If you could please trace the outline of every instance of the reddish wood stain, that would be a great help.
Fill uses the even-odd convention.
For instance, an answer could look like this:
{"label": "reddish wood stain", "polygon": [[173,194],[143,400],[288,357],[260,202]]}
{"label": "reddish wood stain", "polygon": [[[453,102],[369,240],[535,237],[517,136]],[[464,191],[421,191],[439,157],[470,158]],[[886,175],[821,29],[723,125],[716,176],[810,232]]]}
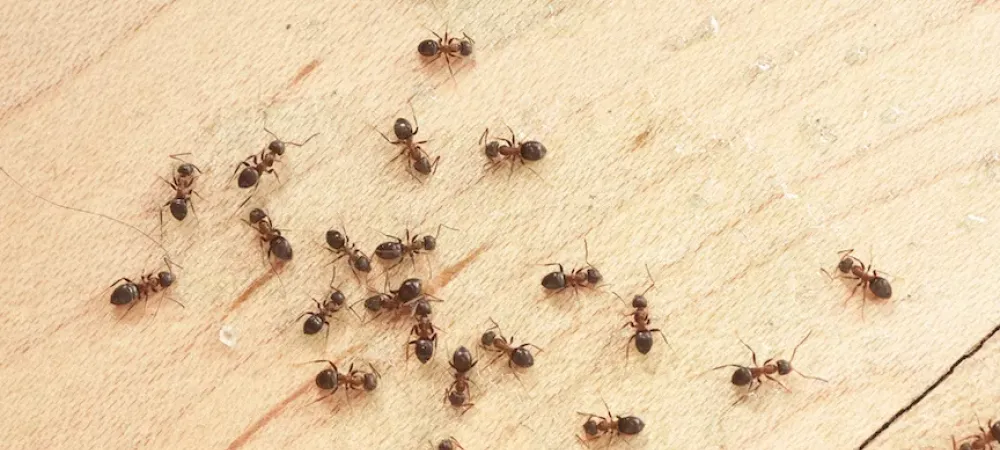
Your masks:
{"label": "reddish wood stain", "polygon": [[232,312],[248,299],[251,294],[276,275],[276,271],[272,269],[265,272],[251,283],[233,302],[230,307],[228,312]]}
{"label": "reddish wood stain", "polygon": [[306,65],[301,68],[296,75],[289,84],[289,88],[294,86],[301,82],[301,81],[315,70],[321,62],[320,60],[314,59]]}
{"label": "reddish wood stain", "polygon": [[448,284],[462,271],[485,251],[489,248],[489,244],[483,244],[455,264],[442,270],[435,279],[432,284],[438,288],[443,288]]}
{"label": "reddish wood stain", "polygon": [[234,440],[230,444],[227,449],[231,450],[238,449],[245,445],[254,435],[258,431],[283,412],[286,407],[293,401],[305,393],[312,383],[312,380],[306,380],[300,387],[287,397],[269,410],[259,419],[252,424]]}

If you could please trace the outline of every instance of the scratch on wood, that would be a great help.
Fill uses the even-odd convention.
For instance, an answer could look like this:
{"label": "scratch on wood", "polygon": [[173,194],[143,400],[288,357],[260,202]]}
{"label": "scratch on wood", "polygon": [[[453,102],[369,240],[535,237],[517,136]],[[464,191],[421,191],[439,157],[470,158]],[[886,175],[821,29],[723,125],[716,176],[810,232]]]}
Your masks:
{"label": "scratch on wood", "polygon": [[485,251],[489,248],[489,244],[484,244],[474,250],[457,263],[442,270],[432,284],[438,288],[443,288],[449,283],[474,260],[480,256]]}
{"label": "scratch on wood", "polygon": [[291,81],[288,86],[290,88],[298,84],[306,77],[312,73],[318,66],[322,62],[318,59],[315,59],[310,62],[301,68],[296,75]]}
{"label": "scratch on wood", "polygon": [[313,380],[307,380],[297,389],[290,395],[266,412],[262,417],[252,424],[234,440],[230,444],[227,449],[232,450],[238,449],[245,445],[254,435],[258,431],[283,412],[288,405],[297,398],[305,393]]}
{"label": "scratch on wood", "polygon": [[276,275],[276,271],[272,269],[267,271],[252,282],[234,301],[231,305],[228,312],[232,312],[248,299],[251,294]]}
{"label": "scratch on wood", "polygon": [[651,128],[647,128],[647,129],[638,135],[634,139],[634,145],[630,152],[634,152],[638,150],[647,144],[651,134],[652,130]]}

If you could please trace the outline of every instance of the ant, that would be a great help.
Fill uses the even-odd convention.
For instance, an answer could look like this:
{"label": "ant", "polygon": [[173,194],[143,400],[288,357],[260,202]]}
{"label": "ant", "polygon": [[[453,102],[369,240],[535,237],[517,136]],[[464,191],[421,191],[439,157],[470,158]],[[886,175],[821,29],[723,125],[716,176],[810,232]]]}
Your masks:
{"label": "ant", "polygon": [[259,233],[261,246],[266,242],[269,246],[266,257],[270,257],[272,253],[281,261],[288,261],[292,259],[293,251],[290,242],[282,235],[280,230],[273,227],[271,220],[265,211],[259,208],[255,208],[249,212],[249,221],[243,219],[247,224],[253,228]]}
{"label": "ant", "polygon": [[534,362],[534,358],[530,351],[527,347],[535,347],[539,352],[544,351],[539,347],[530,343],[525,343],[515,347],[513,345],[513,337],[509,338],[505,338],[502,334],[498,324],[491,318],[489,320],[494,325],[481,335],[481,345],[485,348],[495,350],[501,353],[490,364],[494,362],[502,356],[506,355],[509,359],[508,364],[512,369],[515,365],[521,368],[529,368],[533,366]]}
{"label": "ant", "polygon": [[575,268],[567,275],[562,265],[558,263],[545,264],[545,266],[558,266],[559,270],[548,274],[544,276],[541,283],[543,287],[551,291],[561,292],[567,288],[572,287],[576,295],[578,287],[595,287],[603,280],[603,276],[598,269],[589,263],[589,250],[586,238],[584,241],[585,249],[585,261],[587,265],[579,269]]}
{"label": "ant", "polygon": [[[871,267],[871,261],[867,268],[861,260],[851,255],[853,249],[839,251],[838,254],[841,258],[836,268],[842,273],[837,278],[859,280],[858,284],[853,288],[850,295],[845,300],[845,304],[856,292],[858,288],[863,288],[863,307],[867,300],[867,291],[870,290],[878,299],[889,299],[892,294],[892,289],[888,280],[878,275],[878,271]],[[835,278],[828,272],[824,268],[820,270],[831,279]],[[872,269],[869,275],[868,268]]]}
{"label": "ant", "polygon": [[[412,168],[423,175],[428,175],[434,172],[440,159],[440,155],[431,162],[428,154],[419,146],[429,141],[415,141],[414,137],[418,132],[419,127],[415,113],[411,102],[410,106],[414,119],[413,126],[406,118],[397,118],[393,126],[393,131],[397,139],[394,141],[379,130],[375,130],[388,142],[401,147],[400,153],[395,156],[387,165],[391,163],[401,156],[405,156],[412,161]],[[406,171],[419,182],[423,182],[410,172]]]}
{"label": "ant", "polygon": [[431,321],[429,317],[430,306],[425,302],[426,308],[421,308],[421,312],[426,312],[429,314],[417,314],[417,322],[411,329],[411,335],[416,336],[416,339],[409,341],[406,347],[406,358],[409,354],[408,352],[410,344],[414,346],[414,351],[418,359],[422,363],[426,363],[433,357],[433,353],[436,347],[437,339],[437,330],[439,330]]}
{"label": "ant", "polygon": [[[390,310],[395,310],[405,306],[411,306],[413,314],[417,316],[428,316],[431,312],[431,308],[428,300],[441,301],[442,300],[422,292],[422,283],[420,279],[412,278],[404,281],[397,290],[388,290],[388,293],[375,291],[375,294],[363,300],[366,308],[372,312],[379,312],[384,308]],[[386,287],[383,289],[388,289],[388,275],[386,275]]]}
{"label": "ant", "polygon": [[332,261],[335,262],[346,256],[351,268],[360,283],[360,278],[357,273],[360,272],[368,274],[371,270],[371,262],[369,258],[363,251],[359,250],[346,234],[346,227],[343,233],[334,229],[328,230],[325,235],[326,242],[329,247],[328,250],[339,255]]}
{"label": "ant", "polygon": [[436,247],[437,237],[440,233],[441,228],[444,227],[454,230],[455,229],[440,224],[435,235],[425,235],[415,234],[411,237],[409,229],[406,229],[405,240],[398,237],[386,234],[386,236],[395,240],[395,242],[391,241],[384,242],[378,245],[374,252],[375,256],[386,261],[400,259],[400,261],[389,268],[390,270],[402,262],[404,256],[408,255],[415,266],[415,256],[425,252],[435,251]]}
{"label": "ant", "polygon": [[[244,189],[253,187],[256,190],[260,177],[263,173],[269,173],[274,175],[276,179],[280,182],[277,172],[272,167],[277,160],[285,153],[286,145],[292,145],[297,147],[301,147],[320,134],[316,132],[301,143],[282,140],[265,126],[264,131],[271,135],[274,139],[258,154],[254,154],[246,158],[240,163],[239,163],[234,171],[234,176],[239,172],[238,181],[238,186]],[[240,205],[242,207],[250,197]]]}
{"label": "ant", "polygon": [[203,172],[193,164],[185,162],[177,157],[181,155],[189,155],[190,153],[171,154],[170,157],[182,162],[176,169],[172,182],[160,177],[159,178],[176,191],[174,197],[160,208],[160,216],[161,238],[162,240],[163,220],[163,208],[169,206],[170,213],[177,220],[182,221],[186,218],[189,204],[193,213],[195,210],[194,205],[191,199],[191,194],[197,195],[201,200],[201,196],[194,189],[194,183],[199,175]]}
{"label": "ant", "polygon": [[[485,144],[485,154],[489,160],[485,165],[492,166],[495,171],[504,160],[510,160],[511,173],[513,173],[515,161],[520,161],[522,165],[525,165],[525,161],[538,161],[544,158],[547,152],[546,146],[537,141],[528,141],[517,144],[515,133],[508,125],[507,127],[511,134],[511,139],[502,138],[498,138],[487,143],[489,128],[485,130],[479,142],[481,144]],[[529,166],[528,169],[534,171]],[[537,171],[534,175],[538,176]]]}
{"label": "ant", "polygon": [[469,388],[471,381],[468,377],[468,372],[477,365],[478,360],[474,360],[470,351],[462,345],[454,353],[451,360],[448,364],[455,370],[453,383],[445,390],[445,398],[453,407],[464,408],[463,414],[475,404],[468,401],[471,399]]}
{"label": "ant", "polygon": [[952,435],[953,450],[980,450],[988,448],[991,449],[993,448],[992,442],[1000,442],[1000,422],[995,422],[991,419],[988,423],[987,427],[989,431],[981,426],[979,426],[980,433],[976,434],[960,439],[960,441],[966,441],[956,447],[956,441]]}
{"label": "ant", "polygon": [[438,40],[429,39],[422,41],[418,44],[418,53],[425,57],[434,57],[428,63],[433,62],[441,56],[445,57],[452,78],[454,81],[454,75],[451,64],[450,58],[468,57],[472,55],[475,43],[473,39],[463,32],[463,39],[449,36],[446,30],[443,38],[435,32],[431,31]]}
{"label": "ant", "polygon": [[329,364],[332,368],[325,369],[318,373],[315,378],[315,383],[320,389],[332,391],[330,393],[317,399],[313,403],[320,401],[334,394],[339,390],[340,386],[344,386],[345,390],[345,398],[349,390],[364,390],[369,392],[375,390],[381,377],[380,373],[376,370],[372,364],[368,364],[372,372],[366,372],[362,370],[355,370],[352,362],[347,373],[340,373],[337,367],[332,361],[326,360],[316,360],[309,363],[325,362]]}
{"label": "ant", "polygon": [[[646,270],[651,284],[640,294],[634,296],[631,302],[634,311],[625,315],[632,315],[632,320],[624,324],[622,328],[631,326],[635,331],[626,345],[626,361],[628,360],[629,346],[635,340],[635,346],[640,353],[646,354],[650,351],[653,344],[653,332],[659,333],[667,345],[671,346],[664,333],[660,329],[654,328],[648,328],[651,323],[648,311],[648,304],[645,294],[650,290],[655,287],[655,281],[652,276],[647,264]],[[616,293],[612,293],[624,304],[625,303],[621,296]]]}
{"label": "ant", "polygon": [[[710,370],[716,370],[728,367],[737,367],[731,378],[732,384],[738,386],[748,386],[748,393],[752,392],[761,386],[763,377],[773,381],[790,393],[790,389],[773,375],[787,375],[794,371],[804,378],[827,382],[827,380],[817,377],[807,375],[793,368],[792,364],[798,348],[810,337],[812,330],[795,346],[790,360],[779,359],[775,361],[773,358],[766,360],[762,366],[758,365],[755,351],[740,338],[740,342],[751,351],[753,366],[749,367],[733,364],[729,364],[716,367]],[[733,404],[735,405],[746,399],[746,394]]]}
{"label": "ant", "polygon": [[449,437],[449,438],[442,440],[437,444],[436,449],[439,450],[453,450],[457,447],[459,449],[465,450],[463,446],[461,446],[459,442],[453,437]]}
{"label": "ant", "polygon": [[604,403],[607,413],[607,418],[592,413],[578,412],[577,414],[587,416],[587,421],[582,425],[587,438],[580,437],[578,434],[577,438],[582,442],[595,439],[601,436],[609,433],[630,435],[635,435],[641,432],[644,428],[645,424],[641,418],[634,416],[612,416],[610,409],[605,401]]}
{"label": "ant", "polygon": [[329,323],[327,319],[337,312],[342,309],[346,301],[346,297],[339,288],[334,286],[334,282],[336,277],[336,271],[334,270],[330,283],[330,287],[331,291],[326,300],[322,303],[315,299],[313,300],[317,308],[315,312],[306,312],[299,316],[296,320],[307,317],[303,324],[303,333],[307,335],[312,335],[317,333],[326,326],[327,339],[329,335]]}
{"label": "ant", "polygon": [[[113,283],[108,287],[118,286],[111,292],[110,303],[117,306],[131,304],[122,317],[124,318],[128,313],[137,303],[132,303],[136,300],[147,300],[150,295],[157,293],[170,287],[175,281],[175,275],[173,269],[174,264],[165,256],[164,261],[168,270],[157,273],[142,274],[138,283],[126,277],[120,278]],[[179,305],[183,308],[185,306],[174,298],[166,297]],[[119,284],[122,280],[126,283]]]}

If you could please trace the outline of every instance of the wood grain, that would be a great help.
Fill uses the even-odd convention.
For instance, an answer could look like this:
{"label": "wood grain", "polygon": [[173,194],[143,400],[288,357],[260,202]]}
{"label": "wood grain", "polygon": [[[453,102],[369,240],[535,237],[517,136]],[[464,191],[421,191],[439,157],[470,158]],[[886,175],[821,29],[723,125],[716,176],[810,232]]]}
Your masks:
{"label": "wood grain", "polygon": [[[601,412],[603,398],[615,412],[643,417],[646,430],[616,448],[849,448],[859,446],[1000,323],[997,301],[1000,164],[1000,4],[991,1],[827,2],[569,1],[218,2],[136,0],[113,2],[0,2],[4,25],[0,93],[1,167],[45,199],[113,216],[159,237],[158,209],[172,194],[157,177],[171,174],[170,154],[188,152],[202,170],[195,216],[165,223],[164,245],[181,268],[171,295],[186,307],[156,298],[124,319],[107,302],[109,281],[157,269],[164,253],[147,238],[111,221],[54,207],[28,195],[9,179],[0,180],[2,238],[0,376],[6,383],[0,440],[13,448],[407,448],[430,448],[428,441],[453,435],[467,448],[572,448],[583,421],[576,411]],[[435,358],[425,366],[403,356],[410,319],[382,316],[363,324],[346,311],[336,316],[329,339],[303,335],[294,319],[328,291],[330,270],[322,232],[341,225],[369,253],[386,233],[431,232],[443,223],[438,252],[395,275],[428,277],[437,297],[434,320],[443,330]],[[949,448],[950,438],[975,432],[975,418],[995,418],[997,343],[992,339],[875,439],[868,448]],[[291,148],[249,205],[264,207],[295,247],[295,259],[274,276],[237,207],[246,197],[231,178],[236,163],[267,145],[265,125],[286,140],[322,133],[302,148]],[[473,409],[461,416],[441,400],[450,379],[446,358],[459,344],[472,347],[492,317],[515,339],[545,348],[518,381],[502,361],[477,368]],[[762,357],[785,356],[811,330],[793,363],[830,383],[790,377],[790,393],[769,384],[737,407],[727,371],[704,373],[715,365],[749,362],[741,337]],[[843,301],[851,287],[822,277],[844,247],[891,274],[895,297],[887,302]],[[396,117],[409,117],[411,100],[430,154],[443,157],[435,175],[417,184],[372,127],[387,132]],[[310,403],[320,394],[312,383],[320,359],[374,363],[384,375],[377,392]],[[521,138],[544,141],[549,155],[528,170],[486,172],[479,138],[486,127],[500,133],[509,124]],[[625,360],[627,310],[615,297],[644,289],[647,263],[657,282],[649,296],[653,318],[671,343]],[[584,241],[610,286],[601,292],[548,296],[538,284],[549,262],[584,265]],[[443,61],[423,63],[414,50],[419,41],[446,27],[476,38],[475,58],[455,63],[453,81]],[[367,295],[340,261],[338,281],[352,303]],[[219,343],[219,329],[228,324],[240,334],[234,349]]]}

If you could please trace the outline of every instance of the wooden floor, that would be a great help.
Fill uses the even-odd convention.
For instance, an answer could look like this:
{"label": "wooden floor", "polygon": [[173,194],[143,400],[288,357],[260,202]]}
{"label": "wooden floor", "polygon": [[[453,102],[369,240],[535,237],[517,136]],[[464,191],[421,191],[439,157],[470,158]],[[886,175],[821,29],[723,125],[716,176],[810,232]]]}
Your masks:
{"label": "wooden floor", "polygon": [[[647,425],[640,435],[611,443],[615,448],[947,448],[999,413],[997,336],[1000,251],[1000,3],[994,0],[877,2],[835,1],[398,1],[391,2],[150,0],[29,2],[8,0],[1,3],[0,166],[29,190],[55,202],[115,217],[160,241],[159,208],[173,196],[163,181],[178,164],[167,155],[184,152],[201,170],[193,212],[183,223],[165,215],[162,244],[178,267],[168,295],[186,307],[157,296],[125,316],[108,302],[111,280],[161,270],[164,251],[154,241],[115,221],[46,204],[4,176],[0,181],[3,268],[0,272],[0,380],[4,380],[0,441],[12,448],[431,448],[429,441],[453,436],[467,449],[575,448],[587,412],[640,416]],[[345,226],[352,240],[368,253],[389,234],[433,232],[444,223],[436,251],[396,270],[391,283],[418,275],[438,298],[432,318],[441,331],[435,358],[425,365],[403,353],[412,319],[339,311],[328,335],[303,336],[297,317],[329,292],[331,254],[324,248],[324,231]],[[448,357],[460,344],[473,349],[493,318],[516,343],[536,343],[535,366],[515,373],[485,350],[473,375],[472,408],[464,416],[442,401],[451,379]],[[769,381],[744,402],[721,364],[751,364],[742,337],[760,359],[784,357],[811,331],[793,366],[828,383],[791,375],[782,378],[790,392]],[[395,117],[411,117],[411,100],[428,154],[441,157],[437,172],[417,183],[374,128],[389,134]],[[823,277],[846,248],[890,277],[894,293],[890,301],[845,300],[853,284]],[[264,125],[288,141],[321,135],[287,151],[247,205],[232,176],[238,162],[268,145]],[[315,359],[375,366],[382,376],[378,390],[323,399],[313,380],[322,367]],[[647,286],[646,264],[657,284],[647,295],[653,320],[671,344],[657,338],[649,355],[626,354],[628,309],[611,292],[628,298]],[[480,135],[507,135],[508,124],[520,140],[539,139],[549,150],[543,161],[489,173]],[[294,259],[275,277],[245,219],[249,207],[264,207],[294,247]],[[607,287],[547,296],[540,284],[552,261],[579,268],[586,260],[602,270]],[[416,52],[417,43],[447,29],[475,38],[475,55],[463,60],[425,62]],[[338,282],[352,304],[368,295],[340,260]],[[376,263],[369,284],[381,290],[383,265]],[[232,349],[219,341],[223,326],[237,335]]]}

